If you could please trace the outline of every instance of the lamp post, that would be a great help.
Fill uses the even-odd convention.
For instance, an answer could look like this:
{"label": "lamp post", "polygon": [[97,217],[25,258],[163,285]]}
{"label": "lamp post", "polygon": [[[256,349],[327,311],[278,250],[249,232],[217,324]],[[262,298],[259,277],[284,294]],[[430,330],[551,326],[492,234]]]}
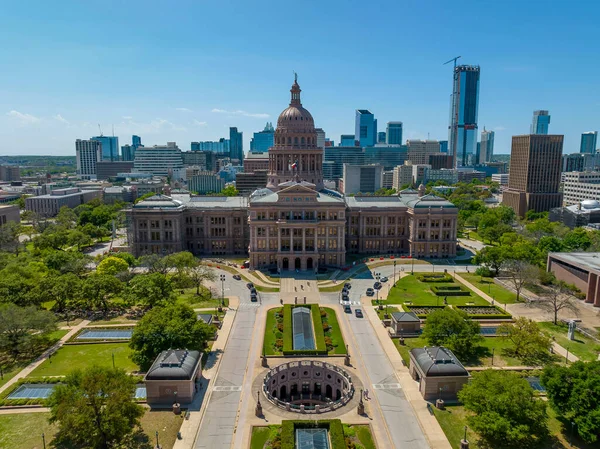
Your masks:
{"label": "lamp post", "polygon": [[412,264],[411,269],[411,275],[414,275],[414,257],[411,257]]}
{"label": "lamp post", "polygon": [[220,310],[218,311],[222,311],[223,303],[224,305],[224,283],[226,278],[225,275],[221,274],[220,276],[220,280],[222,285],[222,293]]}
{"label": "lamp post", "polygon": [[460,443],[460,449],[468,449],[469,447],[469,443],[467,439],[467,426],[464,426],[464,436]]}
{"label": "lamp post", "polygon": [[491,362],[491,366],[493,366],[494,362],[494,354],[495,348],[492,348],[492,355]]}
{"label": "lamp post", "polygon": [[393,280],[393,285],[395,285],[396,268],[396,264],[397,262],[395,259],[393,263],[394,268],[394,272],[393,276],[394,282]]}
{"label": "lamp post", "polygon": [[115,361],[114,352],[112,352],[112,361],[113,369],[115,369]]}
{"label": "lamp post", "polygon": [[159,443],[159,435],[158,431],[155,432],[156,440],[156,445],[155,449],[161,449],[161,447]]}
{"label": "lamp post", "polygon": [[45,435],[46,434],[42,433],[43,449],[46,449]]}

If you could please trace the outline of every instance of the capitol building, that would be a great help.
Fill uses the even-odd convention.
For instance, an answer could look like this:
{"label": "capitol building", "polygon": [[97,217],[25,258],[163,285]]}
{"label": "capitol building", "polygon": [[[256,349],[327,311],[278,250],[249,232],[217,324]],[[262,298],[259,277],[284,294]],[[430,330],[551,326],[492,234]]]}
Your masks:
{"label": "capitol building", "polygon": [[150,253],[163,254],[187,250],[199,256],[232,255],[248,255],[252,269],[316,270],[320,267],[345,267],[347,254],[379,255],[384,254],[408,255],[421,258],[443,258],[456,256],[458,210],[451,202],[432,195],[426,195],[423,185],[417,190],[405,190],[394,196],[365,196],[345,197],[338,192],[323,187],[323,149],[318,147],[314,119],[301,102],[301,89],[296,80],[292,86],[290,104],[278,117],[273,147],[269,149],[269,164],[266,187],[253,192],[249,197],[213,197],[185,194],[157,195],[140,202],[127,211],[129,243],[135,256]]}

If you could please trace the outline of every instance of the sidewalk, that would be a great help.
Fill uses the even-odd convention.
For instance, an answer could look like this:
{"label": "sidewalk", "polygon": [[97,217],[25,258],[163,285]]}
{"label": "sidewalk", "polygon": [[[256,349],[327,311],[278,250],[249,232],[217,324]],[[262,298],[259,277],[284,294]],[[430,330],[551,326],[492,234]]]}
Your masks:
{"label": "sidewalk", "polygon": [[385,352],[393,367],[402,389],[407,400],[411,406],[420,424],[422,430],[432,449],[451,449],[451,446],[446,436],[438,422],[435,416],[430,413],[427,404],[421,395],[418,390],[418,383],[411,378],[407,367],[403,365],[401,356],[378,317],[374,307],[371,306],[370,298],[364,297],[360,299],[363,303],[363,309],[371,323]]}
{"label": "sidewalk", "polygon": [[229,307],[224,319],[223,324],[212,347],[211,352],[205,364],[206,370],[203,366],[202,376],[199,382],[198,388],[198,392],[195,396],[194,401],[188,406],[189,418],[184,420],[180,429],[181,439],[176,440],[173,449],[192,449],[207,405],[210,400],[212,386],[217,376],[220,364],[221,356],[227,343],[237,311],[239,304],[239,298],[235,296],[229,298]]}
{"label": "sidewalk", "polygon": [[70,331],[51,347],[48,349],[34,361],[24,368],[16,375],[0,388],[0,393],[1,393],[9,388],[20,380],[28,375],[46,360],[50,354],[54,353],[58,349],[75,334],[88,325],[91,322],[88,320],[84,320],[76,326],[72,327]]}

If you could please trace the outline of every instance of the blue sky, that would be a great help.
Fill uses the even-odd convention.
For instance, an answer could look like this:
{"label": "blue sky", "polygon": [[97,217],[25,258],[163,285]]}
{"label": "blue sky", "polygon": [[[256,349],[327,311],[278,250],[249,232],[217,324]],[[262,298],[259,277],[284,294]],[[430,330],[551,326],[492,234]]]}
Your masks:
{"label": "blue sky", "polygon": [[74,154],[74,139],[98,135],[98,122],[108,135],[113,124],[121,144],[130,143],[131,134],[140,134],[145,145],[175,141],[186,151],[191,140],[214,140],[228,135],[228,126],[236,126],[243,131],[246,152],[253,132],[261,130],[267,120],[275,122],[279,113],[287,106],[294,70],[298,72],[304,106],[312,112],[316,122],[337,144],[340,134],[354,131],[354,109],[370,108],[379,122],[379,130],[384,130],[386,121],[403,120],[406,138],[447,139],[451,67],[442,63],[459,54],[461,63],[481,65],[479,127],[496,130],[496,153],[510,153],[510,136],[528,132],[533,109],[549,109],[552,117],[550,132],[565,134],[565,154],[578,151],[581,132],[600,129],[600,40],[597,23],[600,3],[595,1],[407,1],[228,1],[60,1],[35,1],[4,3],[0,17],[0,143],[0,154]]}

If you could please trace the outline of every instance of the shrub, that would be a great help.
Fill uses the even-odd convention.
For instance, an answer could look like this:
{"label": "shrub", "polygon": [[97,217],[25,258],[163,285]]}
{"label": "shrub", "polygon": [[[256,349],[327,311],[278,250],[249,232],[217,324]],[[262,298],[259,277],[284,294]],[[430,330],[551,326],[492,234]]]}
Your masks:
{"label": "shrub", "polygon": [[277,324],[277,328],[279,332],[283,332],[284,329],[283,322],[278,322]]}
{"label": "shrub", "polygon": [[493,277],[493,273],[492,272],[488,267],[482,267],[484,266],[480,267],[475,270],[475,274],[479,276],[486,277]]}
{"label": "shrub", "polygon": [[328,351],[331,351],[334,347],[332,339],[329,337],[325,337],[324,340]]}
{"label": "shrub", "polygon": [[300,428],[324,428],[328,429],[331,443],[331,449],[347,449],[342,422],[338,419],[334,419],[330,420],[306,421],[299,421],[283,420],[281,427],[281,449],[295,449],[295,429]]}
{"label": "shrub", "polygon": [[459,286],[449,286],[443,285],[445,286],[432,286],[431,291],[438,296],[470,296],[470,291],[466,290]]}
{"label": "shrub", "polygon": [[420,274],[416,276],[418,280],[422,282],[433,283],[449,283],[453,282],[452,276],[446,273],[444,274],[436,274],[432,273],[428,274],[427,273],[423,274]]}
{"label": "shrub", "polygon": [[283,344],[283,339],[277,339],[275,342],[275,347],[279,350],[277,351],[281,351],[283,347],[284,343]]}
{"label": "shrub", "polygon": [[324,322],[323,324],[322,322],[323,330],[325,333],[329,331],[330,329],[330,327],[328,323]]}
{"label": "shrub", "polygon": [[327,312],[325,310],[321,309],[320,314],[322,318],[326,318],[327,316]]}

